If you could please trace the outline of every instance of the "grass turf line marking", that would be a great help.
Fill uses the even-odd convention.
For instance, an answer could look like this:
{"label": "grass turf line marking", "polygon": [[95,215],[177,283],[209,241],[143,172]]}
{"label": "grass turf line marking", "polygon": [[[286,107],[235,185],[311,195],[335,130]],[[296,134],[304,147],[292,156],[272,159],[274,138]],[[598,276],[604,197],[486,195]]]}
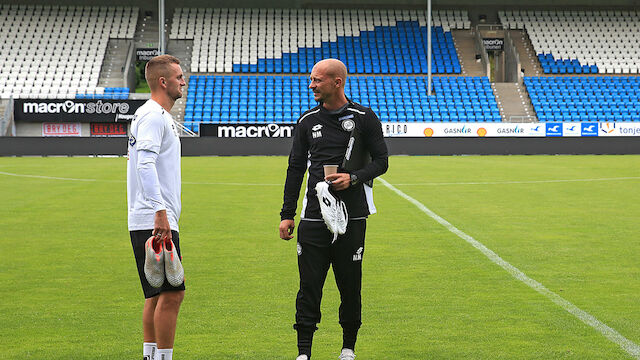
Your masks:
{"label": "grass turf line marking", "polygon": [[[0,171],[0,175],[12,176],[17,177],[22,177],[42,179],[51,180],[74,181],[89,182],[100,182],[123,183],[127,182],[124,180],[115,180],[93,179],[68,178],[60,177],[56,177],[37,175],[18,174]],[[182,182],[182,184],[191,185],[215,185],[238,186],[283,186],[282,184],[256,183],[216,183],[194,182]]]}
{"label": "grass turf line marking", "polygon": [[182,182],[182,184],[195,185],[215,185],[236,186],[274,186],[283,187],[283,184],[260,183],[223,183],[197,182]]}
{"label": "grass turf line marking", "polygon": [[[415,183],[401,183],[395,185],[402,186],[437,186],[460,185],[490,185],[513,184],[526,184],[549,183],[578,182],[610,181],[633,180],[640,180],[640,177],[619,177],[617,178],[605,178],[583,179],[571,179],[549,180],[515,181],[491,182],[471,182]],[[108,182],[125,183],[125,180],[84,179],[72,178],[55,177],[36,175],[19,174],[0,171],[0,175],[56,180],[73,181],[98,182]],[[214,185],[237,186],[283,186],[282,184],[260,183],[250,183],[196,182],[187,182],[183,181],[182,184],[191,185]]]}
{"label": "grass turf line marking", "polygon": [[634,358],[640,360],[640,346],[629,340],[612,328],[603,323],[596,318],[547,288],[537,281],[529,277],[520,270],[503,259],[497,254],[469,235],[460,230],[415,199],[409,196],[382,178],[377,178],[383,185],[414,205],[424,213],[433,219],[453,233],[477,249],[481,252],[494,263],[506,270],[510,275],[524,283],[562,308],[584,323],[590,326],[599,332],[608,339],[618,345],[626,352]]}
{"label": "grass turf line marking", "polygon": [[57,177],[44,176],[36,175],[31,175],[19,174],[4,172],[0,172],[1,175],[5,175],[9,176],[20,177],[34,178],[52,180],[76,181],[90,182],[101,181],[108,181],[108,180],[86,179],[69,178]]}
{"label": "grass turf line marking", "polygon": [[470,182],[426,183],[403,183],[395,184],[398,186],[433,186],[456,185],[492,185],[515,184],[527,184],[550,183],[580,182],[612,181],[631,180],[640,180],[640,177],[619,177],[617,178],[604,178],[582,179],[569,179],[547,180],[516,181],[487,182]]}

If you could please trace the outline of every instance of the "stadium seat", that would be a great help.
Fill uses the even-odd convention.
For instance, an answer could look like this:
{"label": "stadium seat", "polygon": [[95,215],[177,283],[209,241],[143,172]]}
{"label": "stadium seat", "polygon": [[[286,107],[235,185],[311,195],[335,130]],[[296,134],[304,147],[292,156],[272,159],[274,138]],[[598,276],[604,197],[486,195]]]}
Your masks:
{"label": "stadium seat", "polygon": [[13,90],[0,93],[3,99],[10,96],[48,98],[63,98],[74,97],[78,94],[93,95],[98,84],[98,78],[109,40],[113,38],[133,38],[139,11],[138,7],[73,6],[19,5],[14,7],[3,7],[0,11],[0,54],[11,54],[11,56],[0,56],[0,88]]}
{"label": "stadium seat", "polygon": [[[349,77],[345,90],[348,97],[361,104],[370,107],[377,113],[382,121],[448,121],[472,121],[476,122],[491,121],[501,121],[499,110],[488,77],[453,77],[439,76],[433,78],[434,96],[428,96],[425,92],[427,78],[406,76],[355,76]],[[316,104],[311,93],[307,88],[308,76],[260,75],[192,75],[189,80],[185,113],[185,120],[197,123],[204,121],[201,113],[211,114],[206,120],[211,123],[244,122],[267,122],[290,123],[295,122],[301,113]]]}
{"label": "stadium seat", "polygon": [[[177,8],[174,13],[170,33],[170,39],[189,39],[194,41],[191,72],[277,73],[308,73],[315,62],[323,58],[333,57],[341,59],[347,66],[350,73],[386,74],[405,73],[426,73],[425,48],[427,31],[426,12],[414,10],[270,9],[209,9]],[[471,29],[467,11],[455,10],[435,10],[433,14],[433,73],[461,73],[461,68],[450,29]],[[320,18],[330,25],[311,32],[305,24]]]}
{"label": "stadium seat", "polygon": [[526,29],[529,37],[545,74],[627,74],[636,73],[640,63],[640,51],[637,45],[640,38],[640,14],[635,11],[619,11],[615,13],[603,10],[577,12],[573,11],[506,10],[498,13],[500,20],[507,29]]}
{"label": "stadium seat", "polygon": [[541,121],[640,121],[636,115],[640,108],[640,78],[636,76],[566,76],[564,77],[525,77],[524,82],[531,99],[536,113]]}

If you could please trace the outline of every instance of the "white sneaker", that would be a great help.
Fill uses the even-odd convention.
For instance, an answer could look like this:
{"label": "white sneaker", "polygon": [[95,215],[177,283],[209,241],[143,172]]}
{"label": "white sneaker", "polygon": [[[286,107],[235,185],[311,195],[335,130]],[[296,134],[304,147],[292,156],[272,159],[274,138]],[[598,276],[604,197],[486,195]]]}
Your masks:
{"label": "white sneaker", "polygon": [[165,278],[165,271],[164,260],[163,247],[161,242],[154,242],[155,237],[151,236],[145,243],[145,257],[144,270],[145,276],[150,285],[155,288],[159,288],[163,285]]}
{"label": "white sneaker", "polygon": [[172,286],[176,287],[181,285],[184,281],[184,270],[179,257],[173,241],[169,241],[164,243],[164,268],[166,277],[168,281]]}
{"label": "white sneaker", "polygon": [[339,357],[338,360],[354,360],[356,356],[353,350],[347,348],[343,348]]}
{"label": "white sneaker", "polygon": [[308,360],[308,356],[304,354],[303,355],[299,355],[296,359],[297,360]]}

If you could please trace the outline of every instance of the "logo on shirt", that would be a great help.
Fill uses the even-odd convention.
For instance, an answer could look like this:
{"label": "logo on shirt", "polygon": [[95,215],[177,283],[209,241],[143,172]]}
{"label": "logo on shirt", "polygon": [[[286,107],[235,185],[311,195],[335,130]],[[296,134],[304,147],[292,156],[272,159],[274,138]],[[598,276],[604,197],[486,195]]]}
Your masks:
{"label": "logo on shirt", "polygon": [[316,124],[318,125],[313,126],[311,130],[312,130],[312,136],[314,139],[322,137],[322,134],[320,130],[322,129],[322,125],[320,124]]}
{"label": "logo on shirt", "polygon": [[129,144],[130,146],[134,146],[136,143],[136,139],[132,134],[129,138]]}
{"label": "logo on shirt", "polygon": [[362,259],[362,257],[363,247],[360,247],[353,256],[353,261],[361,261]]}
{"label": "logo on shirt", "polygon": [[[355,127],[355,122],[351,119],[347,119],[342,122],[342,128],[346,131],[352,131]],[[351,116],[353,116],[352,114]]]}

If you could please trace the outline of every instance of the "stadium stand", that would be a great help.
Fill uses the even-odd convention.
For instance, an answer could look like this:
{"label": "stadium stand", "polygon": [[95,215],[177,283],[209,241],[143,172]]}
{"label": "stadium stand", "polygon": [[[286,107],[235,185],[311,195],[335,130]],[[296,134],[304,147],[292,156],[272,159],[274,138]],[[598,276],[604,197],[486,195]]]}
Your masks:
{"label": "stadium stand", "polygon": [[107,87],[103,88],[97,87],[94,94],[86,93],[78,93],[75,98],[78,99],[127,99],[129,96],[129,88],[125,87]]}
{"label": "stadium stand", "polygon": [[544,72],[550,74],[591,74],[596,73],[605,74],[638,74],[640,70],[640,49],[637,45],[640,41],[640,16],[637,11],[610,10],[606,11],[554,11],[512,10],[514,11],[499,11],[500,22],[508,29],[525,29],[541,62]]}
{"label": "stadium stand", "polygon": [[[350,76],[345,91],[351,99],[373,109],[383,121],[443,121],[447,122],[468,121],[501,121],[495,98],[487,77],[433,77],[434,96],[428,96],[425,91],[427,78],[412,76]],[[196,75],[190,77],[185,114],[185,126],[197,132],[200,123],[258,123],[262,122],[295,123],[301,113],[317,104],[307,88],[308,76],[234,75]]]}
{"label": "stadium stand", "polygon": [[[350,73],[389,74],[426,73],[426,12],[413,10],[255,9],[232,9],[176,8],[169,39],[194,39],[191,72],[280,73],[308,73],[315,62],[328,57],[339,58],[348,66]],[[460,66],[450,29],[470,29],[470,22],[466,11],[456,10],[433,11],[433,50],[434,73],[461,73]]]}
{"label": "stadium stand", "polygon": [[582,122],[589,121],[640,121],[640,77],[634,76],[564,76],[560,77],[526,77],[524,81],[531,98],[539,120],[559,122],[566,121]]}
{"label": "stadium stand", "polygon": [[[263,122],[294,123],[303,111],[316,105],[308,88],[308,74],[316,61],[331,57],[340,59],[347,65],[350,75],[346,90],[347,95],[355,101],[372,108],[385,121],[502,121],[493,91],[487,77],[433,77],[434,96],[427,96],[427,78],[419,75],[427,73],[426,50],[426,12],[413,10],[207,9],[199,8],[177,8],[173,15],[170,39],[194,39],[191,66],[191,73],[217,73],[213,75],[192,75],[189,80],[184,118],[185,126],[197,132],[200,123],[258,123]],[[438,10],[433,12],[432,32],[433,50],[433,73],[460,74],[461,68],[451,29],[471,29],[466,10]]]}
{"label": "stadium stand", "polygon": [[0,5],[0,98],[73,98],[78,94],[103,95],[104,89],[97,87],[100,70],[109,38],[133,38],[139,11],[137,7],[75,6],[41,5]]}

